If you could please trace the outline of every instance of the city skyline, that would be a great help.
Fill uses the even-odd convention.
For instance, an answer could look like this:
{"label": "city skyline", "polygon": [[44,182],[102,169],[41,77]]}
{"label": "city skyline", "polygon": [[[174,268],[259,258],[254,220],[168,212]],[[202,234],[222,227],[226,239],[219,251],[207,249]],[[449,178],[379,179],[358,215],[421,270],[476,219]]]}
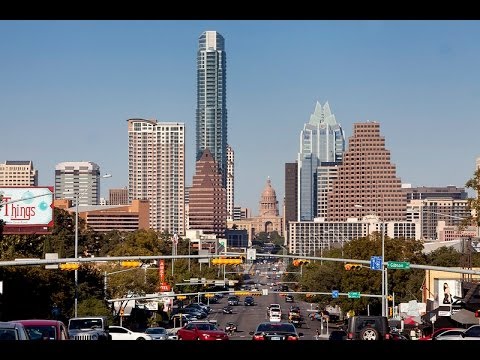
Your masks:
{"label": "city skyline", "polygon": [[0,47],[4,56],[0,61],[1,90],[0,109],[4,137],[0,161],[32,161],[39,176],[38,186],[53,186],[55,182],[55,165],[62,162],[90,161],[99,165],[102,174],[109,173],[113,177],[101,182],[102,196],[107,198],[109,188],[123,188],[128,185],[128,143],[126,120],[135,117],[185,124],[185,185],[191,185],[195,168],[196,57],[199,37],[204,31],[216,31],[225,38],[225,51],[228,55],[228,143],[235,151],[235,206],[250,208],[254,216],[258,214],[260,196],[269,176],[281,209],[283,204],[285,163],[295,162],[299,149],[299,136],[317,102],[330,104],[347,139],[352,135],[354,122],[378,121],[401,182],[419,186],[463,186],[473,175],[480,150],[477,145],[480,123],[476,118],[480,81],[477,66],[480,59],[480,21],[342,21],[327,20],[301,21],[185,21],[160,20],[156,21],[0,21]]}

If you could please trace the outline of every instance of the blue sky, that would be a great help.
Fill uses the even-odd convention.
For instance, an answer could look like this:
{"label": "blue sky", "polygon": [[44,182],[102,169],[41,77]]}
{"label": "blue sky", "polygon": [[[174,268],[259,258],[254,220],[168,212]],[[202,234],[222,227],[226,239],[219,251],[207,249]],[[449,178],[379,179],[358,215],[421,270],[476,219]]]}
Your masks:
{"label": "blue sky", "polygon": [[235,150],[235,202],[237,206],[250,207],[256,216],[261,193],[269,175],[281,209],[284,192],[284,163],[295,162],[299,148],[299,134],[315,107],[315,103],[328,101],[332,110],[348,137],[352,135],[354,122],[377,121],[401,181],[416,186],[464,186],[475,170],[475,159],[480,156],[480,121],[478,117],[480,100],[480,21],[398,21],[337,20],[289,21],[272,20],[224,21],[178,20],[110,21],[0,21],[0,118],[2,138],[0,160],[32,160],[39,171],[39,186],[54,185],[54,168],[57,163],[67,161],[93,161],[100,165],[103,173],[111,173],[113,177],[102,180],[102,196],[107,196],[108,188],[128,186],[128,148],[127,119],[137,117],[186,123],[186,183],[191,185],[195,162],[196,55],[198,38],[203,31],[217,30],[226,40],[227,74],[228,142]]}

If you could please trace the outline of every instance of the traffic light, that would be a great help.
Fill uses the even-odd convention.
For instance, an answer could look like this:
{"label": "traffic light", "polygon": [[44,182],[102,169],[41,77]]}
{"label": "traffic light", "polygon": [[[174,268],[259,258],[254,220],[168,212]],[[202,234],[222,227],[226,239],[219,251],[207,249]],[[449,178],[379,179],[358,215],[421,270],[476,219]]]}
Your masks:
{"label": "traffic light", "polygon": [[143,264],[142,263],[141,261],[121,261],[120,264],[123,267],[128,267],[130,268],[139,267]]}
{"label": "traffic light", "polygon": [[388,295],[387,298],[388,301],[393,301],[393,296],[392,295]]}
{"label": "traffic light", "polygon": [[243,263],[244,257],[242,256],[221,256],[223,257],[213,258],[211,262],[212,264],[213,265],[238,265]]}
{"label": "traffic light", "polygon": [[292,263],[295,266],[301,266],[305,264],[309,264],[310,262],[310,260],[306,259],[294,259]]}
{"label": "traffic light", "polygon": [[350,270],[355,271],[359,270],[363,267],[362,266],[361,264],[348,263],[344,265],[345,270],[350,271]]}
{"label": "traffic light", "polygon": [[79,263],[61,263],[63,264],[59,264],[59,268],[62,270],[70,271],[77,270],[79,269],[80,265]]}

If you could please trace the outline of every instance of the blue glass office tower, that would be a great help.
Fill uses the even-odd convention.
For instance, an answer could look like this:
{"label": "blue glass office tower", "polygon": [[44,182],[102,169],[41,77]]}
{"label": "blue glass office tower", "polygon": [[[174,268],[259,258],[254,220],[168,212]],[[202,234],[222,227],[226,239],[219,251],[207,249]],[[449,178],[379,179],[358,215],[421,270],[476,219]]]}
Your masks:
{"label": "blue glass office tower", "polygon": [[227,180],[227,119],[226,96],[226,63],[225,42],[223,37],[215,31],[206,31],[199,37],[199,46],[197,54],[197,99],[196,122],[196,162],[200,159],[205,149],[209,149],[219,167],[222,177],[222,183],[224,188],[226,188]]}
{"label": "blue glass office tower", "polygon": [[310,117],[309,123],[306,123],[300,135],[300,151],[297,158],[298,168],[298,221],[310,221],[317,217],[317,169],[322,163],[335,164],[341,164],[344,151],[345,151],[345,135],[343,129],[336,121],[335,116],[331,112],[328,102],[323,106],[317,101],[314,113]]}

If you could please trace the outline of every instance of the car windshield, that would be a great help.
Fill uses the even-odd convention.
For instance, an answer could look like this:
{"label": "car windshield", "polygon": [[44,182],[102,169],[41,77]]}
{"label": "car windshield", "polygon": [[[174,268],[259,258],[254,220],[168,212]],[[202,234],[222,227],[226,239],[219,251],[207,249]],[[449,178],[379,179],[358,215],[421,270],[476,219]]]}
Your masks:
{"label": "car windshield", "polygon": [[31,340],[55,340],[56,338],[56,333],[55,328],[56,327],[47,325],[43,326],[39,325],[25,325],[25,327]]}
{"label": "car windshield", "polygon": [[257,327],[257,332],[278,332],[295,333],[296,331],[294,326],[290,324],[284,324],[286,323],[281,324],[263,323]]}
{"label": "car windshield", "polygon": [[205,331],[205,330],[209,331],[213,330],[217,330],[216,326],[212,324],[208,323],[204,323],[206,324],[196,324],[196,328],[199,330]]}
{"label": "car windshield", "polygon": [[102,324],[101,320],[95,319],[82,319],[80,320],[70,320],[69,328],[72,329],[89,329],[102,328]]}
{"label": "car windshield", "polygon": [[149,328],[144,331],[148,334],[166,334],[166,329],[164,328]]}

